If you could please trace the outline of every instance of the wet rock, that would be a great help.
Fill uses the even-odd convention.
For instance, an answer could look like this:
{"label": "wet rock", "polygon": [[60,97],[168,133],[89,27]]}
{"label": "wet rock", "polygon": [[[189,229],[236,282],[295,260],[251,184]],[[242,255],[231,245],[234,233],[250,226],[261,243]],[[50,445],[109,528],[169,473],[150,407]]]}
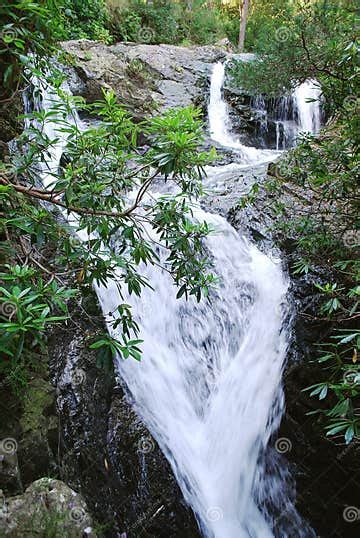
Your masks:
{"label": "wet rock", "polygon": [[[92,516],[103,526],[105,536],[112,537],[126,533],[129,538],[139,536],[158,538],[178,537],[193,538],[200,536],[193,513],[186,505],[167,460],[143,423],[133,410],[131,401],[120,381],[115,379],[111,370],[100,364],[96,351],[88,349],[88,337],[104,329],[100,321],[94,324],[90,322],[86,314],[76,315],[76,327],[57,331],[51,336],[50,345],[51,367],[54,384],[57,388],[57,403],[60,427],[59,455],[61,460],[61,478],[84,496]],[[94,310],[97,297],[92,296]]]}
{"label": "wet rock", "polygon": [[97,535],[93,529],[92,520],[87,511],[87,507],[82,497],[61,481],[48,478],[41,478],[29,486],[23,495],[6,498],[1,494],[0,499],[0,528],[1,536],[12,538],[18,538],[22,536],[39,536],[45,538],[52,536],[60,536],[68,538],[78,538],[82,537],[95,538]]}

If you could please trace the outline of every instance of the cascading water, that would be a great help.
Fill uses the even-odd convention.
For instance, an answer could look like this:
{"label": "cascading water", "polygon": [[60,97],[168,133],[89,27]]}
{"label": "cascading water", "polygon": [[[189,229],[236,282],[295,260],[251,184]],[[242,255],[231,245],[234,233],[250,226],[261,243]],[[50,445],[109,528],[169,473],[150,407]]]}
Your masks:
{"label": "cascading water", "polygon": [[[221,285],[208,299],[199,304],[194,301],[176,300],[173,283],[168,275],[148,266],[144,271],[156,292],[146,290],[140,300],[125,298],[132,306],[144,340],[142,363],[118,361],[119,373],[129,388],[136,410],[144,420],[172,464],[178,481],[186,499],[195,511],[205,536],[220,538],[238,538],[251,536],[262,538],[273,536],[270,525],[254,502],[254,483],[260,451],[265,447],[274,428],[278,426],[282,405],[280,383],[287,342],[287,330],[282,328],[281,306],[287,289],[287,283],[278,264],[268,258],[238,235],[222,217],[197,210],[196,217],[210,223],[217,231],[207,241]],[[98,289],[98,295],[104,312],[112,312],[120,300],[115,282],[107,289]],[[109,330],[117,337],[117,331]]]}
{"label": "cascading water", "polygon": [[261,152],[255,148],[247,146],[241,143],[239,139],[234,136],[231,131],[231,124],[229,116],[228,107],[222,95],[222,91],[225,75],[225,65],[219,62],[214,65],[211,80],[209,105],[208,109],[209,121],[209,129],[211,138],[216,142],[222,146],[233,149],[240,153],[242,162],[249,162],[270,161],[274,159],[274,153],[270,150],[262,150]]}
{"label": "cascading water", "polygon": [[[216,231],[206,240],[213,259],[214,269],[220,280],[219,287],[200,303],[193,300],[175,299],[176,290],[168,274],[150,266],[143,266],[142,271],[156,291],[145,289],[140,299],[130,296],[124,298],[133,308],[134,317],[141,327],[141,336],[144,340],[142,362],[117,360],[117,374],[126,385],[137,413],[141,416],[171,464],[185,498],[196,514],[203,536],[207,538],[308,538],[315,535],[301,521],[293,505],[294,499],[288,492],[286,467],[277,453],[273,458],[267,447],[271,435],[279,425],[283,406],[281,378],[288,342],[288,325],[284,323],[285,297],[288,285],[278,260],[267,257],[234,230],[223,217],[196,208],[194,217],[209,222]],[[209,110],[211,134],[219,142],[227,145],[229,133],[226,128],[226,111],[221,102],[221,69],[215,65]],[[97,287],[96,291],[105,316],[121,302],[115,281],[110,281],[107,287]],[[57,170],[66,139],[62,139],[55,147],[47,168]],[[233,143],[252,160],[264,161],[264,152]],[[269,478],[265,466],[270,460],[276,476]],[[52,97],[43,90],[43,106],[49,106]],[[49,136],[54,136],[54,126],[49,121],[45,127]],[[109,331],[117,337],[117,330],[109,323]],[[44,170],[43,181],[49,181]],[[283,511],[287,514],[284,524]]]}
{"label": "cascading water", "polygon": [[[308,132],[315,134],[319,133],[321,125],[321,89],[318,83],[313,80],[308,80],[297,86],[294,91],[293,96],[300,132]],[[309,102],[307,101],[311,98],[313,101]]]}
{"label": "cascading water", "polygon": [[[299,134],[304,133],[319,134],[322,116],[321,109],[321,99],[322,93],[319,83],[315,80],[307,80],[296,87],[291,95],[285,95],[279,98],[266,101],[262,95],[253,96],[249,105],[256,115],[258,124],[257,135],[263,146],[268,147],[266,139],[269,134],[271,124],[274,128],[276,150],[282,150],[294,145]],[[243,145],[238,138],[232,133],[232,129],[228,106],[222,96],[222,92],[225,76],[225,64],[218,62],[213,68],[210,93],[209,114],[209,127],[211,136],[213,140],[226,147],[240,151],[244,159],[251,163],[269,155],[265,149],[262,155],[253,148]]]}

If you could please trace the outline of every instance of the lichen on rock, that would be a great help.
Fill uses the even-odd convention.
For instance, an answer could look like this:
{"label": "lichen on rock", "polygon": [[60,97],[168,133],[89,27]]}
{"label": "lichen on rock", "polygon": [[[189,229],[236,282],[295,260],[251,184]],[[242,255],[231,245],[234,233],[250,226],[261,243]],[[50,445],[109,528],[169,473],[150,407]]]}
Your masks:
{"label": "lichen on rock", "polygon": [[50,536],[60,536],[64,538],[77,538],[84,536],[91,538],[96,538],[97,535],[93,528],[92,520],[87,510],[87,506],[81,496],[61,481],[48,478],[41,478],[30,485],[22,495],[6,498],[1,493],[0,500],[0,535],[12,538],[18,538],[22,536],[38,536],[46,538]]}

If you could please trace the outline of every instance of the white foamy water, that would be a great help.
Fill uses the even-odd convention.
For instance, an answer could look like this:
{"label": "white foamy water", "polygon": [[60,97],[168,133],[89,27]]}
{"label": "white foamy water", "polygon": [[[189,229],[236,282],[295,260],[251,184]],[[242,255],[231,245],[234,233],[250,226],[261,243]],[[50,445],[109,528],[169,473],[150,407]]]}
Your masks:
{"label": "white foamy water", "polygon": [[[291,95],[283,96],[269,116],[263,96],[255,96],[251,101],[251,106],[259,115],[259,131],[257,135],[261,138],[267,134],[269,127],[268,122],[274,122],[276,134],[276,150],[282,150],[294,144],[299,134],[304,132],[318,135],[321,127],[321,110],[322,94],[320,84],[315,80],[310,79],[297,86]],[[209,108],[209,128],[212,139],[221,145],[239,152],[242,156],[242,161],[250,163],[268,162],[276,158],[276,151],[252,148],[241,143],[239,137],[233,133],[228,106],[223,97],[223,88],[225,76],[225,64],[219,62],[214,65],[212,73]]]}
{"label": "white foamy water", "polygon": [[[287,331],[282,329],[281,303],[285,300],[287,282],[279,266],[238,235],[222,217],[197,210],[196,217],[210,223],[217,231],[207,241],[221,285],[200,303],[175,298],[175,288],[169,275],[151,267],[142,269],[156,291],[145,290],[140,300],[126,296],[126,302],[132,304],[135,317],[141,328],[141,336],[144,340],[142,364],[119,360],[119,372],[134,399],[135,408],[146,423],[172,465],[185,498],[197,514],[204,536],[222,538],[258,537],[264,538],[273,536],[270,526],[254,501],[254,484],[260,451],[266,446],[270,435],[280,418],[282,398],[280,382],[287,344]],[[120,299],[113,281],[108,289],[100,288],[98,294],[104,312],[113,312]],[[118,332],[109,327],[113,336],[119,336]]]}
{"label": "white foamy water", "polygon": [[[295,538],[310,538],[314,534],[301,520],[294,507],[294,500],[287,487],[288,473],[286,466],[267,446],[271,435],[279,425],[283,407],[281,379],[289,338],[289,328],[284,322],[288,282],[277,259],[270,259],[235,231],[224,218],[197,208],[195,218],[207,221],[216,230],[206,241],[220,285],[198,304],[195,300],[176,299],[176,289],[168,273],[150,265],[139,268],[149,280],[155,291],[145,289],[141,297],[125,296],[125,302],[131,304],[144,341],[142,362],[118,359],[116,366],[118,376],[126,386],[135,408],[169,461],[185,498],[195,513],[203,536],[207,538]],[[107,287],[95,287],[105,317],[122,302],[115,281],[110,281]],[[218,79],[214,76],[212,84],[213,101],[209,109],[213,138],[220,140],[227,136],[221,121],[216,120],[214,97],[219,90]],[[61,139],[49,157],[48,168],[52,171],[57,169],[67,139]],[[46,108],[54,98],[44,90],[42,104]],[[49,136],[55,136],[55,126],[48,122],[46,129]],[[107,330],[116,337],[121,335],[110,323]],[[209,168],[208,184],[219,171]],[[264,462],[270,463],[274,473],[270,477]],[[49,184],[50,178],[44,169],[43,182]],[[250,153],[263,157],[263,153],[251,148]],[[280,517],[284,511],[287,515],[286,522]]]}
{"label": "white foamy water", "polygon": [[269,162],[277,157],[273,150],[260,150],[253,147],[246,146],[240,142],[239,138],[234,135],[231,130],[231,124],[229,116],[228,106],[226,102],[223,98],[222,91],[225,75],[225,67],[223,63],[219,62],[214,65],[211,78],[210,97],[208,110],[210,135],[213,140],[226,148],[230,148],[238,152],[241,156],[243,163],[250,163]]}
{"label": "white foamy water", "polygon": [[299,131],[314,134],[319,133],[321,125],[321,89],[318,83],[314,80],[308,80],[296,87],[293,94],[294,102],[298,117]]}

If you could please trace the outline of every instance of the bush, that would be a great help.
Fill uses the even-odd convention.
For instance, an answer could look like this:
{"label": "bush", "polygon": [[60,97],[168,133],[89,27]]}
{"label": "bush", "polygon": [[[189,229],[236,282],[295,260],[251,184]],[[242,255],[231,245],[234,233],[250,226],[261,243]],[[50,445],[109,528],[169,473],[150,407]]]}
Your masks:
{"label": "bush", "polygon": [[174,43],[178,42],[179,37],[178,14],[178,6],[168,0],[156,0],[150,4],[145,3],[140,0],[130,0],[125,7],[119,7],[113,3],[111,7],[111,26],[112,32],[117,39],[121,41],[130,41],[159,44],[160,43]]}
{"label": "bush", "polygon": [[60,24],[55,32],[55,37],[59,39],[73,39],[86,38],[99,41],[109,42],[112,40],[108,29],[109,19],[109,14],[104,0],[61,0],[57,7]]}
{"label": "bush", "polygon": [[[272,195],[277,215],[276,227],[296,238],[294,247],[296,260],[293,266],[294,274],[316,273],[316,266],[328,267],[329,282],[317,282],[313,293],[321,296],[321,305],[314,319],[326,321],[330,327],[328,333],[319,338],[318,346],[314,350],[314,362],[319,362],[323,368],[322,379],[308,388],[311,396],[320,399],[318,413],[329,437],[343,435],[347,444],[360,433],[359,399],[360,395],[360,371],[358,361],[360,346],[360,333],[356,324],[359,317],[359,264],[356,255],[360,239],[360,226],[358,213],[359,131],[359,84],[356,77],[358,52],[353,25],[355,2],[319,1],[298,5],[297,11],[279,26],[270,24],[271,33],[261,45],[257,61],[237,63],[232,70],[233,80],[249,91],[278,95],[309,78],[320,81],[331,121],[318,137],[304,136],[299,145],[287,155],[287,159],[277,166],[276,180],[267,181],[264,186]],[[284,181],[293,182],[312,195],[313,206],[292,213],[281,199],[281,194],[284,190]]]}
{"label": "bush", "polygon": [[[210,232],[206,223],[193,222],[190,201],[201,195],[201,179],[210,156],[197,150],[204,134],[199,111],[192,108],[170,110],[162,116],[150,119],[140,126],[150,141],[147,151],[139,151],[137,142],[140,129],[117,103],[114,93],[104,93],[104,99],[89,106],[66,95],[59,89],[58,94],[60,100],[51,111],[41,110],[28,115],[34,125],[25,130],[19,141],[20,147],[27,147],[29,151],[13,155],[11,161],[0,163],[0,186],[3,208],[0,218],[2,256],[0,266],[2,284],[0,288],[0,349],[6,359],[0,372],[11,385],[23,370],[28,360],[43,347],[48,326],[68,318],[67,301],[79,288],[88,290],[93,284],[106,286],[111,278],[115,278],[120,301],[113,313],[113,327],[121,326],[120,341],[105,336],[91,345],[99,350],[103,361],[117,351],[124,358],[140,359],[138,328],[126,303],[122,303],[122,289],[140,296],[144,287],[152,287],[137,268],[142,262],[163,267],[173,278],[179,290],[178,297],[192,295],[199,299],[215,281],[208,271],[210,261],[204,249],[203,240]],[[52,148],[54,141],[47,136],[44,127],[48,121],[56,122],[57,133],[67,132],[68,138],[66,157],[52,174],[52,185],[39,190],[36,166]],[[92,238],[83,243],[54,220],[50,213],[36,204],[39,199],[48,202],[55,209],[79,214],[71,232],[84,231]],[[180,191],[178,195],[162,197],[151,203],[142,200],[156,178],[170,179],[178,184]],[[91,113],[102,118],[102,122],[83,131],[69,120],[73,107],[82,105]],[[159,240],[153,241],[143,225],[145,219],[159,236]],[[135,188],[138,193],[133,204],[128,201],[125,192]],[[157,254],[158,241],[164,246],[165,257],[161,260]],[[76,285],[68,289],[65,281],[62,285],[64,273]],[[115,231],[117,235],[116,250],[112,242]]]}
{"label": "bush", "polygon": [[157,44],[162,43],[176,44],[181,43],[189,43],[205,44],[212,43],[224,35],[221,13],[218,9],[209,10],[204,0],[194,0],[190,6],[186,3],[176,3],[169,0],[156,0],[149,4],[139,0],[131,0],[124,5],[120,6],[115,2],[110,3],[111,23],[111,29],[116,38],[123,41],[131,41]]}

